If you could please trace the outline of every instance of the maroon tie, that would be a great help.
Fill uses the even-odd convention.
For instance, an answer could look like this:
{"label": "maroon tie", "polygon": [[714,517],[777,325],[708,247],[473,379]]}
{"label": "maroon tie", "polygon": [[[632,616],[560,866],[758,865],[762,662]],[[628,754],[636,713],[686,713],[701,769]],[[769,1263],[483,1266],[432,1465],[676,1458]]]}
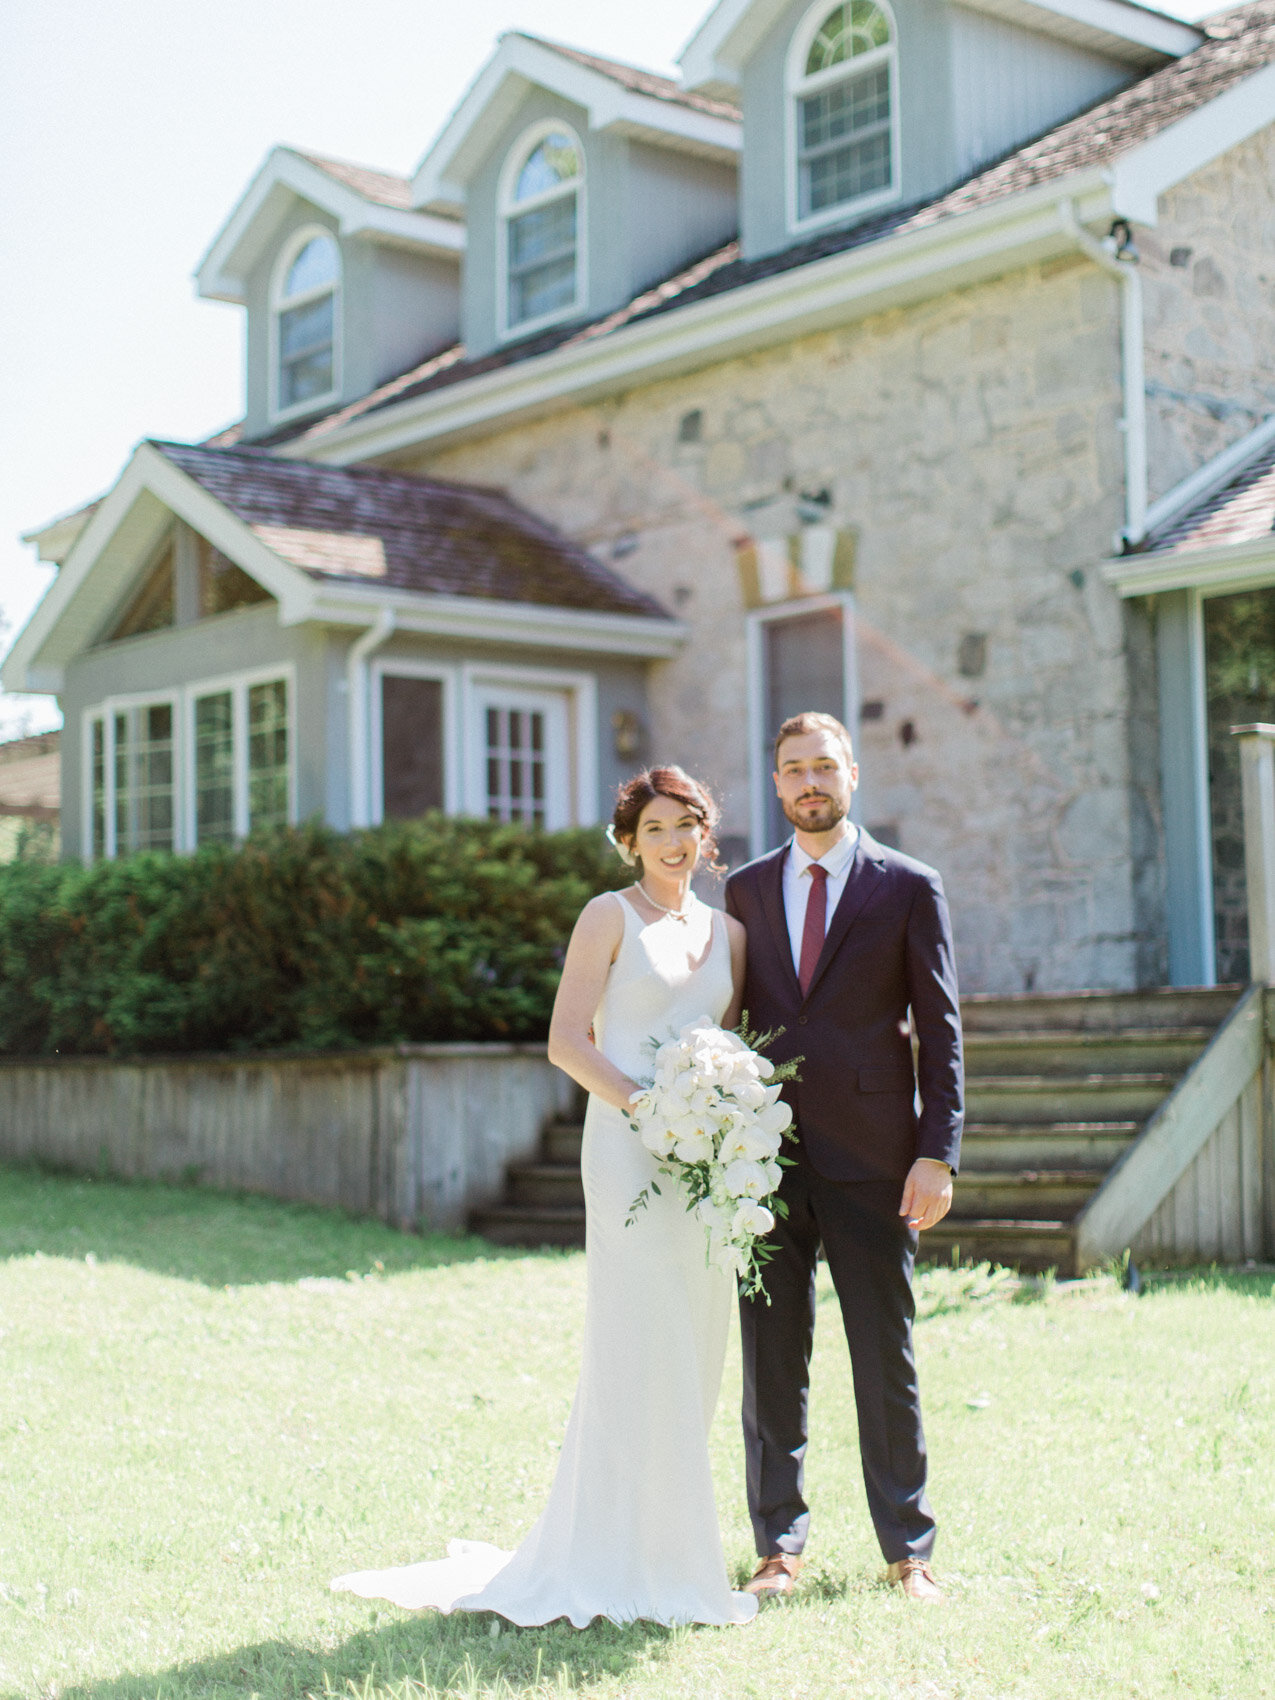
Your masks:
{"label": "maroon tie", "polygon": [[803,929],[798,977],[803,998],[808,994],[825,940],[827,900],[827,870],[817,862],[811,862],[809,870],[811,887],[808,898]]}

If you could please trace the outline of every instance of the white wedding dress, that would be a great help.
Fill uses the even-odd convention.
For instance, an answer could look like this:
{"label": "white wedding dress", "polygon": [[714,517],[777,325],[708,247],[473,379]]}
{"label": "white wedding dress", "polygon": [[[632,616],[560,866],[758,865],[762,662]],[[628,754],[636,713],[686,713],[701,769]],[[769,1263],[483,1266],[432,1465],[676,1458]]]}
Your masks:
{"label": "white wedding dress", "polygon": [[[340,1577],[332,1587],[414,1608],[495,1612],[518,1625],[539,1625],[564,1617],[580,1628],[599,1616],[621,1623],[641,1618],[664,1624],[746,1622],[757,1610],[757,1599],[728,1587],[706,1444],[719,1389],[734,1291],[733,1278],[706,1264],[706,1232],[668,1181],[630,1227],[624,1226],[632,1201],[656,1174],[655,1164],[621,1112],[590,1096],[584,1125],[582,1170],[586,1199],[586,1309],[580,1378],[548,1504],[513,1555],[485,1543],[453,1540],[443,1560]],[[660,1043],[700,1016],[720,1021],[731,998],[730,950],[724,916],[695,900],[685,922],[668,915],[644,924],[629,900],[617,896],[624,913],[624,933],[593,1024],[601,1053],[634,1078],[650,1077],[652,1040]]]}

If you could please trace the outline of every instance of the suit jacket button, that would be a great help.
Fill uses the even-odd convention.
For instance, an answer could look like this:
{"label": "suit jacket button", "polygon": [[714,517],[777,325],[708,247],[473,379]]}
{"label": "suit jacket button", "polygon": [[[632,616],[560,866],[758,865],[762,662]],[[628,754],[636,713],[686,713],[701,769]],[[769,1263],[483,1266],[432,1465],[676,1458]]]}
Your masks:
{"label": "suit jacket button", "polygon": [[798,1021],[800,1025],[806,1025],[808,1019],[806,1015],[803,1014],[798,1017]]}

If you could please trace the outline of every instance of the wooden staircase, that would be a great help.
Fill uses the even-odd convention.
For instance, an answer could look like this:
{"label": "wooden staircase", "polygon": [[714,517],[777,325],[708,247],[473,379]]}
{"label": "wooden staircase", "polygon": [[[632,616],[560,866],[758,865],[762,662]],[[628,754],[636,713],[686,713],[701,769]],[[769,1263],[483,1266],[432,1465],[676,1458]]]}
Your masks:
{"label": "wooden staircase", "polygon": [[[928,1261],[989,1261],[1031,1272],[1053,1268],[1067,1276],[1076,1270],[1074,1220],[1139,1132],[1200,1054],[1237,1001],[1238,988],[1120,993],[1097,992],[966,998],[962,1006],[966,1048],[966,1123],[953,1209],[945,1221],[922,1237],[921,1256]],[[585,1204],[578,1170],[582,1125],[565,1119],[546,1128],[537,1160],[510,1166],[505,1198],[471,1216],[472,1230],[501,1245],[582,1246]]]}

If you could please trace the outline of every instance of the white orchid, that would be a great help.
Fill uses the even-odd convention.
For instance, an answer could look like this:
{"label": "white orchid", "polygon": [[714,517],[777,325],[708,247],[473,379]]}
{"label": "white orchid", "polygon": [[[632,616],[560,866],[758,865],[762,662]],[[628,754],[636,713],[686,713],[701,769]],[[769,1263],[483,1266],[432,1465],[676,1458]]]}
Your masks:
{"label": "white orchid", "polygon": [[733,1216],[730,1229],[732,1237],[758,1238],[770,1233],[776,1222],[772,1212],[763,1205],[749,1198],[739,1205]]}

